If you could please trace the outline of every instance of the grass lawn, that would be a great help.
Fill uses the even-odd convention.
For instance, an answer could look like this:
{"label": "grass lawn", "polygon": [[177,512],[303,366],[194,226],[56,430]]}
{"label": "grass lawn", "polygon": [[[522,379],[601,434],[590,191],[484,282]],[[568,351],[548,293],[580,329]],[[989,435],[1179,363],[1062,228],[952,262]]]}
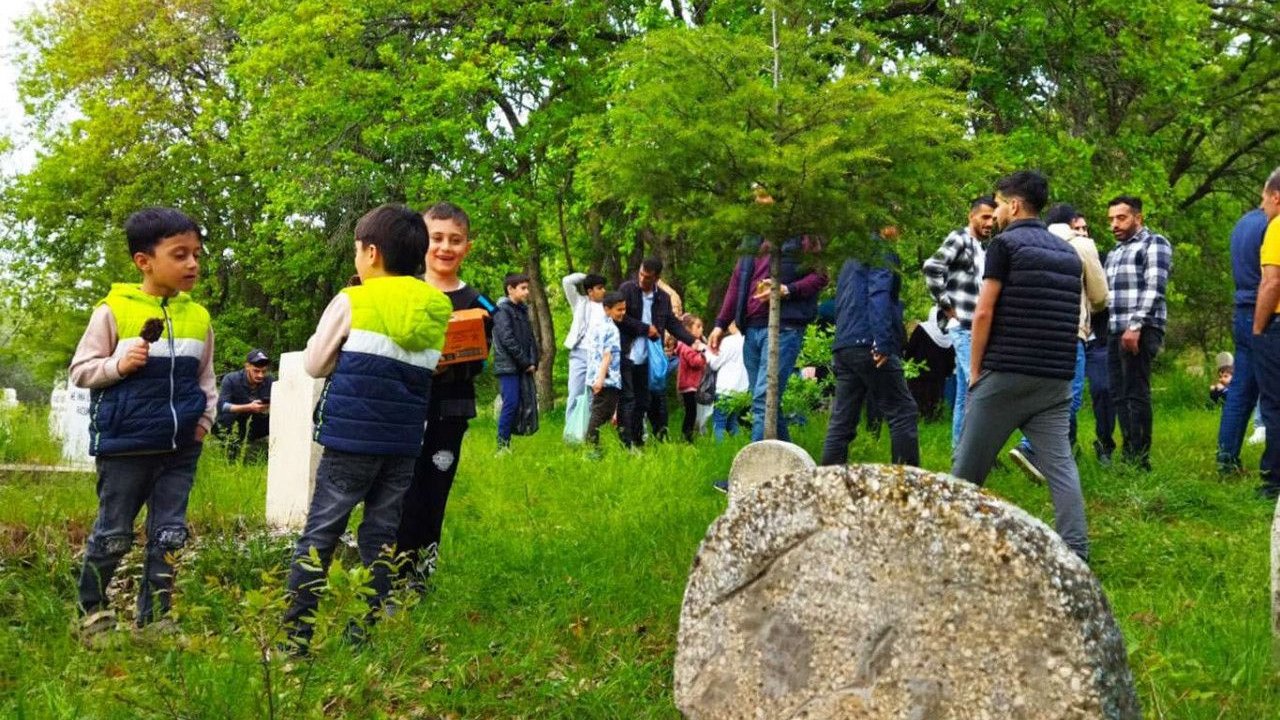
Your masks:
{"label": "grass lawn", "polygon": [[[606,459],[594,463],[560,443],[558,422],[546,416],[539,436],[516,439],[513,454],[496,458],[493,422],[477,421],[468,437],[447,520],[440,568],[432,592],[375,628],[367,645],[355,649],[340,638],[347,618],[359,613],[362,570],[350,555],[336,563],[312,661],[292,661],[260,652],[277,642],[290,540],[271,536],[262,526],[265,464],[230,465],[211,451],[203,458],[189,513],[196,541],[181,563],[176,607],[184,634],[179,638],[119,635],[110,648],[86,652],[72,638],[75,562],[96,509],[92,475],[0,476],[0,716],[21,718],[494,717],[676,717],[669,690],[678,615],[686,574],[697,544],[726,501],[709,483],[724,475],[740,443],[658,444],[637,457],[621,452],[609,430]],[[1175,378],[1158,387],[1155,471],[1150,475],[1100,468],[1087,453],[1080,463],[1090,522],[1094,564],[1124,632],[1147,718],[1280,718],[1280,697],[1269,629],[1269,533],[1273,506],[1254,499],[1252,478],[1219,479],[1214,471],[1217,413],[1199,406],[1200,381]],[[994,473],[988,489],[1052,523],[1048,493],[1008,469]],[[932,470],[949,467],[949,426],[930,424],[921,427],[923,464]],[[850,459],[885,463],[889,444],[861,434]],[[795,439],[816,455],[826,423],[816,417]],[[122,569],[123,591],[131,597],[139,564],[135,551]],[[1081,417],[1081,444],[1092,441],[1092,417],[1086,407]],[[1247,450],[1245,462],[1256,467],[1257,447]]]}

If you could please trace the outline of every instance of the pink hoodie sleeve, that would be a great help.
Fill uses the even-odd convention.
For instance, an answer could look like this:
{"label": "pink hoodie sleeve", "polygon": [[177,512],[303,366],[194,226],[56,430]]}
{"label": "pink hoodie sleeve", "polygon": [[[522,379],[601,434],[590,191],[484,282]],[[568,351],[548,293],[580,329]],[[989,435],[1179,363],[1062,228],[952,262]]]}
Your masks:
{"label": "pink hoodie sleeve", "polygon": [[339,293],[330,302],[319,321],[315,331],[308,341],[304,353],[303,361],[306,372],[314,378],[328,377],[332,373],[342,346],[351,330],[351,305],[346,293]]}
{"label": "pink hoodie sleeve", "polygon": [[86,389],[100,389],[112,386],[120,381],[122,377],[118,370],[118,360],[114,355],[118,340],[116,323],[109,306],[102,304],[95,309],[80,340],[70,364],[69,375],[71,383],[78,387]]}

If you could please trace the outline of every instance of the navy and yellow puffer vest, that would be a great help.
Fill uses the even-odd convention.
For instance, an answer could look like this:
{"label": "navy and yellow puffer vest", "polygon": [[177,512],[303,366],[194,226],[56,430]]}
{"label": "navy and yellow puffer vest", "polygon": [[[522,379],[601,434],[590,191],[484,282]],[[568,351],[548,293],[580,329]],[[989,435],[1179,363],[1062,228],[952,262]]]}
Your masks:
{"label": "navy and yellow puffer vest", "polygon": [[199,370],[210,328],[210,313],[184,293],[164,298],[145,293],[136,284],[115,284],[102,303],[109,307],[116,323],[118,339],[114,354],[117,360],[139,341],[143,325],[152,318],[163,320],[165,329],[161,338],[150,346],[148,361],[141,369],[112,386],[92,391],[90,412],[91,454],[99,456],[164,452],[195,444],[195,428],[207,405],[207,398],[199,383]]}
{"label": "navy and yellow puffer vest", "polygon": [[440,291],[415,277],[394,276],[370,279],[358,286],[343,289],[351,305],[351,329],[316,408],[314,439],[324,447],[350,453],[416,457],[420,451],[427,414],[431,379],[443,347],[445,330],[452,311],[451,301]]}

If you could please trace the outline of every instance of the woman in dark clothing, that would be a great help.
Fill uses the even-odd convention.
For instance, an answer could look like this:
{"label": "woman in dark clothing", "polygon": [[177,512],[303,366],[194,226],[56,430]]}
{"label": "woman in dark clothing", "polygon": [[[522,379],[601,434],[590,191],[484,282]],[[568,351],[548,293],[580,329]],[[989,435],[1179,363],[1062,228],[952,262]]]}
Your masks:
{"label": "woman in dark clothing", "polygon": [[955,357],[952,340],[939,323],[939,312],[936,306],[930,309],[929,318],[917,324],[906,345],[904,357],[915,362],[924,362],[925,366],[917,377],[908,380],[908,388],[915,399],[921,415],[927,421],[940,420],[942,415],[944,389],[946,380],[954,371]]}

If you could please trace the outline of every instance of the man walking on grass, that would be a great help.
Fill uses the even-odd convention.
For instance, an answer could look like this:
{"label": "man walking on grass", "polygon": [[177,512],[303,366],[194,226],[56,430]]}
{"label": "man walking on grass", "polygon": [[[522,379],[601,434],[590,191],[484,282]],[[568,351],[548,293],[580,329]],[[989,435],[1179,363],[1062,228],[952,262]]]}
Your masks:
{"label": "man walking on grass", "polygon": [[1035,448],[1053,500],[1056,530],[1069,547],[1084,560],[1088,557],[1087,527],[1078,470],[1068,442],[1072,379],[1075,372],[1081,288],[1082,261],[1073,247],[1049,233],[1037,216],[1049,197],[1048,181],[1037,172],[1021,171],[1001,179],[996,186],[994,222],[1001,231],[987,248],[983,283],[973,316],[968,404],[951,474],[981,486],[1010,434],[1020,428]]}
{"label": "man walking on grass", "polygon": [[1260,249],[1261,281],[1258,288],[1252,331],[1254,374],[1257,382],[1263,423],[1268,430],[1260,467],[1261,484],[1257,491],[1258,496],[1271,502],[1280,496],[1280,433],[1275,430],[1280,427],[1280,166],[1269,176],[1263,189],[1261,208],[1268,219],[1268,226]]}

